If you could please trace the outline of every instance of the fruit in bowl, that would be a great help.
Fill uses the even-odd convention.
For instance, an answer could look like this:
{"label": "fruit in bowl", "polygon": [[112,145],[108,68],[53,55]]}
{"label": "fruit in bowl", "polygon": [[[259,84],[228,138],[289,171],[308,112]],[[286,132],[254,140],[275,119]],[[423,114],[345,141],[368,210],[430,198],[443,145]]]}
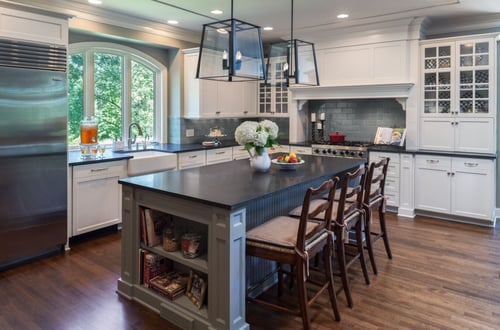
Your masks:
{"label": "fruit in bowl", "polygon": [[287,170],[292,170],[296,169],[297,165],[303,164],[304,160],[299,156],[298,156],[293,152],[288,153],[290,154],[283,154],[272,160],[272,162],[280,167],[280,169]]}
{"label": "fruit in bowl", "polygon": [[277,162],[282,163],[299,163],[302,161],[301,157],[296,155],[294,152],[290,152],[289,154],[285,154],[281,155],[276,158]]}

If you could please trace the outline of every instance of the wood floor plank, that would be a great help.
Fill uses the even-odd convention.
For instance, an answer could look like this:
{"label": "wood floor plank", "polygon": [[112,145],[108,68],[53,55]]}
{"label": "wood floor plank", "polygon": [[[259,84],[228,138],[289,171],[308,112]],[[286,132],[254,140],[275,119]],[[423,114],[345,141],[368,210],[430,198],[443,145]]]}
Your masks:
{"label": "wood floor plank", "polygon": [[[387,259],[382,241],[376,243],[376,257],[379,274],[375,276],[370,271],[371,283],[368,287],[364,282],[360,267],[356,263],[350,271],[351,289],[355,306],[348,309],[339,278],[334,278],[342,321],[334,321],[327,294],[323,294],[311,309],[312,325],[315,330],[338,329],[500,329],[500,239],[499,228],[487,228],[421,217],[413,219],[400,218],[390,213],[387,217],[393,260]],[[0,329],[83,329],[179,329],[138,303],[123,298],[115,292],[120,270],[120,245],[121,235],[119,231],[75,242],[70,251],[0,272]],[[266,310],[262,307],[249,304],[247,308],[247,318],[252,330],[265,329],[301,329],[302,322],[298,317]],[[286,294],[283,298],[292,302],[295,297]]]}

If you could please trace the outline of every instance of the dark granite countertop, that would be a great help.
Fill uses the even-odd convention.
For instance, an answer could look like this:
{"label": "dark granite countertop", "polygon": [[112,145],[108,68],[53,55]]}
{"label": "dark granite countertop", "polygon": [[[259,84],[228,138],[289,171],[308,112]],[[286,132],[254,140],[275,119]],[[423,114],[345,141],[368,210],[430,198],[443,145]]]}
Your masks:
{"label": "dark granite countertop", "polygon": [[[150,145],[146,150],[130,150],[114,152],[110,150],[106,150],[104,159],[81,159],[81,154],[78,150],[68,152],[68,164],[71,166],[75,166],[96,163],[108,162],[112,161],[128,159],[133,157],[130,153],[151,150],[164,152],[177,153],[189,152],[194,151],[215,149],[229,147],[238,146],[237,142],[233,140],[226,141],[222,141],[220,145],[209,147],[204,146],[200,143],[192,144],[174,144],[168,143],[164,144],[158,143]],[[296,143],[290,144],[285,140],[280,140],[279,143],[285,145],[311,146],[307,143]]]}
{"label": "dark granite countertop", "polygon": [[498,155],[494,154],[486,154],[480,153],[445,151],[427,150],[423,149],[415,150],[407,150],[403,147],[390,145],[373,145],[367,148],[370,151],[374,151],[396,153],[400,153],[413,154],[442,156],[471,158],[486,159],[496,159]]}
{"label": "dark granite countertop", "polygon": [[156,173],[122,179],[118,180],[121,184],[134,186],[194,201],[228,209],[234,209],[242,206],[247,202],[268,196],[274,193],[298,185],[319,180],[327,180],[333,176],[363,164],[363,160],[322,157],[303,155],[305,163],[292,171],[280,170],[274,163],[268,173],[255,172],[250,168],[248,160],[239,160],[184,170]]}

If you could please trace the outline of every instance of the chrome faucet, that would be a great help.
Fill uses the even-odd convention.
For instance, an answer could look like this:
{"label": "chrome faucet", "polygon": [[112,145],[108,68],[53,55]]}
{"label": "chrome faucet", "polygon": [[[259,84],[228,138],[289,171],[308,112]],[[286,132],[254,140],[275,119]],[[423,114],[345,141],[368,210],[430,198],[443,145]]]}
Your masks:
{"label": "chrome faucet", "polygon": [[141,127],[137,122],[133,122],[129,125],[128,130],[128,137],[127,144],[129,151],[132,147],[132,146],[136,141],[136,135],[132,140],[132,127],[135,126],[136,126],[138,131],[138,135],[141,136],[143,135],[143,132]]}

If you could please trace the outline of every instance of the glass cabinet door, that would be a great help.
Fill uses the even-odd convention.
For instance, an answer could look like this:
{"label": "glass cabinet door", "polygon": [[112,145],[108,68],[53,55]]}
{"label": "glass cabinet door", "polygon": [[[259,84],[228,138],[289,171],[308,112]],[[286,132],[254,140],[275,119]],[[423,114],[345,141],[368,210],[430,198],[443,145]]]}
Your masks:
{"label": "glass cabinet door", "polygon": [[489,55],[490,49],[490,45],[489,41],[467,41],[459,44],[459,56],[458,60],[459,74],[459,108],[460,114],[489,114],[490,74],[490,59]]}
{"label": "glass cabinet door", "polygon": [[445,45],[424,47],[424,55],[424,113],[429,114],[449,114],[451,111],[452,90],[453,80],[452,70],[453,64],[452,60],[454,51],[451,44]]}

